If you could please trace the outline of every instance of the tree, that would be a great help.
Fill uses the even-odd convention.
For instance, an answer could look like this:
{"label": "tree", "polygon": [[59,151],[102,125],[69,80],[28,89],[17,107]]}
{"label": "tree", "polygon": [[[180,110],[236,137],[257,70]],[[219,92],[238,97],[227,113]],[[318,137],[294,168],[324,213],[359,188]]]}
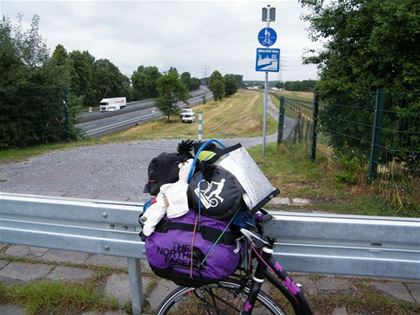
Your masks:
{"label": "tree", "polygon": [[280,81],[278,81],[275,83],[275,87],[279,89],[283,89],[284,87],[284,82]]}
{"label": "tree", "polygon": [[95,99],[97,104],[102,98],[118,97],[126,95],[130,82],[128,78],[120,72],[118,68],[112,62],[107,59],[100,59],[95,61],[93,71],[94,80],[93,80],[95,88]]}
{"label": "tree", "polygon": [[188,90],[191,90],[191,76],[189,72],[185,72],[183,73],[182,73],[180,78],[183,83],[184,83]]}
{"label": "tree", "polygon": [[176,68],[177,67],[170,67],[170,70],[169,68],[168,73],[174,73],[174,76],[175,74],[177,78],[179,78],[179,74]]}
{"label": "tree", "polygon": [[[304,18],[311,23],[311,36],[313,40],[321,40],[325,43],[322,49],[306,57],[306,62],[318,65],[320,80],[317,85],[317,89],[326,105],[321,113],[321,122],[324,132],[328,134],[332,145],[337,149],[360,153],[367,155],[370,149],[372,116],[373,112],[373,92],[378,88],[382,87],[389,91],[400,92],[414,91],[420,84],[419,39],[418,26],[419,6],[416,0],[341,0],[329,1],[327,4],[320,0],[300,0],[302,4],[310,9],[310,13]],[[399,104],[400,108],[387,108],[398,113],[392,120],[405,119],[397,112],[414,113],[420,106],[419,101],[407,102]],[[403,135],[394,134],[395,138]],[[350,135],[353,137],[346,137],[342,135]]]}
{"label": "tree", "polygon": [[286,81],[284,84],[284,86],[285,90],[294,91],[314,91],[315,87],[317,81],[313,80],[305,80],[301,81]]}
{"label": "tree", "polygon": [[224,83],[225,91],[225,95],[228,96],[235,94],[237,92],[238,88],[239,87],[234,75],[232,74],[228,74],[224,76]]}
{"label": "tree", "polygon": [[186,87],[182,81],[178,77],[177,73],[173,71],[167,74],[160,77],[157,81],[157,88],[159,96],[156,102],[156,105],[169,120],[171,115],[177,115],[179,112],[179,108],[175,105],[179,101],[186,101],[188,97],[188,92]]}
{"label": "tree", "polygon": [[92,106],[97,104],[98,100],[95,95],[94,68],[95,58],[87,51],[82,52],[78,50],[75,50],[69,53],[69,57],[71,61],[72,70],[71,73],[71,90],[72,94],[83,97],[85,104]]}
{"label": "tree", "polygon": [[209,79],[209,88],[212,92],[215,100],[221,100],[225,95],[225,89],[224,80],[221,74],[216,69],[211,75]]}
{"label": "tree", "polygon": [[133,72],[131,79],[134,91],[134,98],[137,99],[154,98],[158,96],[157,87],[157,80],[161,77],[161,73],[159,71],[157,67],[152,66],[146,67],[142,65],[137,68],[137,70]]}
{"label": "tree", "polygon": [[199,79],[195,77],[193,77],[192,79],[191,77],[190,86],[190,91],[193,91],[199,89],[201,84],[200,79]]}
{"label": "tree", "polygon": [[67,109],[70,116],[69,125],[65,124],[65,109],[63,102],[64,91],[68,88],[69,81],[67,55],[65,48],[59,45],[50,60],[48,56],[46,46],[38,32],[39,18],[35,16],[29,30],[23,31],[22,24],[14,25],[7,19],[3,17],[0,24],[0,149],[22,147],[42,143],[47,143],[75,137],[76,133],[73,127],[76,106],[72,107],[76,102],[69,102]]}
{"label": "tree", "polygon": [[236,74],[232,75],[234,76],[237,83],[238,88],[240,88],[244,87],[243,80],[243,75]]}

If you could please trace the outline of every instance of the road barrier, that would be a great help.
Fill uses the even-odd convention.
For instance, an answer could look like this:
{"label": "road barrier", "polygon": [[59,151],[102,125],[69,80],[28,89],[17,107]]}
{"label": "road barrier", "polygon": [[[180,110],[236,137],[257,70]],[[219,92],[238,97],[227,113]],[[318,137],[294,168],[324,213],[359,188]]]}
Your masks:
{"label": "road barrier", "polygon": [[[317,214],[277,211],[272,213],[275,219],[265,224],[265,234],[273,236],[278,240],[274,249],[276,258],[282,262],[288,270],[312,273],[325,273],[393,278],[420,279],[420,219]],[[127,258],[133,314],[140,314],[142,309],[142,293],[140,259],[144,259],[144,245],[138,235],[141,229],[138,223],[138,217],[142,211],[142,204],[136,203],[51,197],[5,193],[0,193],[0,243],[7,243],[116,256]]]}

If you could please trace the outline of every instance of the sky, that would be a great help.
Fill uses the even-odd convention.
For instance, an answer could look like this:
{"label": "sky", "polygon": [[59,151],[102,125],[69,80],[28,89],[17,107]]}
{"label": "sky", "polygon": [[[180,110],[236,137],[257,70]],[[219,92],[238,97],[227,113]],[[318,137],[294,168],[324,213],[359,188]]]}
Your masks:
{"label": "sky", "polygon": [[258,43],[257,34],[267,24],[261,21],[261,9],[269,4],[277,9],[276,20],[269,25],[277,32],[277,41],[271,48],[280,48],[281,69],[279,73],[270,73],[269,80],[304,80],[317,78],[317,71],[315,65],[302,65],[302,56],[307,49],[316,48],[317,44],[310,41],[307,35],[308,24],[300,18],[304,12],[297,0],[279,1],[247,1],[243,0],[231,1],[10,1],[0,0],[0,14],[5,15],[15,21],[17,14],[23,14],[23,26],[29,26],[32,16],[36,14],[40,17],[40,33],[52,52],[57,44],[62,44],[67,51],[78,50],[87,50],[97,59],[107,58],[119,67],[120,71],[130,77],[139,65],[156,66],[163,72],[174,66],[181,73],[187,70],[194,77],[204,77],[216,69],[223,74],[231,73],[243,75],[245,80],[264,80],[264,73],[255,71],[256,48],[263,47]]}

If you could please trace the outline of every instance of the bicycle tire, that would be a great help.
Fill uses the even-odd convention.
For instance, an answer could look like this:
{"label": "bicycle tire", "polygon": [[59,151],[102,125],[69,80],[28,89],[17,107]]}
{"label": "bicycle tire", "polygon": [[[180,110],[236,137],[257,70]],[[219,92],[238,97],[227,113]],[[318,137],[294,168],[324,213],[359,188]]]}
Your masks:
{"label": "bicycle tire", "polygon": [[[160,315],[183,314],[189,314],[193,315],[200,314],[239,314],[247,297],[250,290],[247,285],[240,293],[236,292],[240,285],[240,281],[229,279],[212,284],[206,285],[199,288],[187,287],[179,287],[170,293],[160,305],[154,314]],[[270,298],[268,294],[260,290],[254,307],[253,314],[262,315],[268,314],[283,315],[287,314],[279,305]]]}

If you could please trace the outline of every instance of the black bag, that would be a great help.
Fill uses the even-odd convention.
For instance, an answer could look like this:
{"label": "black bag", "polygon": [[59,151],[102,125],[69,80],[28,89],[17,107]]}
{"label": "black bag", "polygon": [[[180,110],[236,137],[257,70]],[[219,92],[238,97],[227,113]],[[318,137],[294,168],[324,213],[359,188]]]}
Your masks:
{"label": "black bag", "polygon": [[242,197],[243,191],[241,186],[233,175],[229,172],[217,166],[204,164],[198,169],[200,169],[192,178],[188,187],[188,199],[191,208],[201,211],[204,215],[219,219],[230,219],[234,214],[242,205]]}
{"label": "black bag", "polygon": [[192,140],[183,141],[178,144],[177,153],[167,153],[165,152],[160,154],[156,157],[152,159],[148,167],[148,183],[144,186],[143,193],[149,193],[152,195],[157,195],[159,192],[162,185],[178,181],[179,177],[179,169],[178,164],[187,160],[193,157],[190,152],[192,148],[194,142]]}

